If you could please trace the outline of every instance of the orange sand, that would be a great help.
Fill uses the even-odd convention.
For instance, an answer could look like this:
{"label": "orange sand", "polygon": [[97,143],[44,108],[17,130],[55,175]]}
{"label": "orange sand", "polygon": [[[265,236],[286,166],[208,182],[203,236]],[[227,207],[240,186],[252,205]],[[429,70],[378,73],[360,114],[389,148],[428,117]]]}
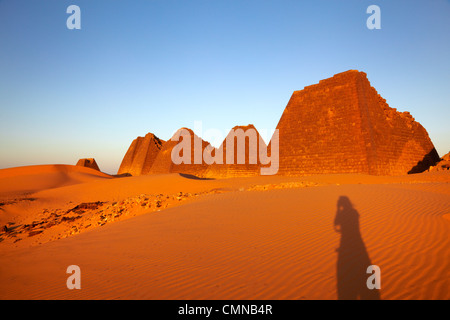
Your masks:
{"label": "orange sand", "polygon": [[[361,282],[350,273],[366,256],[381,269],[381,299],[450,299],[450,186],[450,173],[442,172],[390,177],[345,174],[302,177],[262,177],[203,180],[176,174],[114,178],[91,169],[73,166],[34,166],[0,170],[0,227],[7,225],[10,231],[0,233],[0,299],[338,299],[337,286],[348,296]],[[338,199],[343,196],[348,197],[359,216],[359,226],[354,226],[353,234],[361,236],[363,246],[343,241],[339,250],[341,235],[334,228]],[[68,290],[66,268],[74,264],[81,267],[81,290]],[[102,203],[98,208],[77,211],[76,205],[98,201]],[[342,226],[351,219],[344,217]]]}

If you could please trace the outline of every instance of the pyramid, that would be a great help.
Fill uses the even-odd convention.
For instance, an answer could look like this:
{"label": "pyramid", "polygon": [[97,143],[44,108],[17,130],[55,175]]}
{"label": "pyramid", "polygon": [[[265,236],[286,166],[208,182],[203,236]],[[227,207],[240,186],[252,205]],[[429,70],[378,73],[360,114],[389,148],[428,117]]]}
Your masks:
{"label": "pyramid", "polygon": [[100,170],[94,158],[82,158],[84,159],[79,159],[76,165],[77,166],[87,167],[95,170],[100,171]]}
{"label": "pyramid", "polygon": [[302,90],[293,92],[277,126],[279,133],[279,175],[294,175],[332,173],[362,173],[376,175],[392,175],[421,172],[440,159],[425,129],[407,112],[400,112],[390,107],[370,84],[365,73],[354,70],[350,70],[321,81],[317,84],[306,87]]}
{"label": "pyramid", "polygon": [[[213,157],[216,153],[222,156],[222,164],[214,163],[210,165],[205,173],[205,177],[223,177],[246,176],[254,176],[260,174],[260,169],[262,165],[260,161],[259,150],[261,147],[265,148],[267,147],[264,141],[260,137],[259,133],[253,125],[251,124],[245,126],[236,126],[232,128],[218,149],[212,151]],[[234,147],[232,159],[227,159],[227,142],[231,142],[229,147]],[[246,138],[240,142],[237,136],[240,129],[242,136]],[[238,153],[238,145],[243,143],[241,142],[245,140],[245,145],[241,145],[243,149]],[[239,160],[239,155],[241,152],[241,157]],[[232,160],[232,164],[231,162],[227,160]]]}
{"label": "pyramid", "polygon": [[[202,176],[207,168],[207,165],[202,157],[201,163],[196,163],[194,148],[197,143],[201,148],[202,155],[206,148],[209,144],[208,142],[204,141],[194,133],[191,129],[185,128],[181,128],[165,143],[159,152],[149,172],[153,174],[172,173],[183,173],[198,176]],[[180,142],[185,141],[182,139],[190,139],[191,152],[190,157],[190,163],[185,163],[175,164],[172,160],[172,151]]]}
{"label": "pyramid", "polygon": [[153,134],[149,133],[144,137],[137,137],[131,144],[123,159],[118,171],[118,175],[128,173],[134,176],[143,175],[148,174],[153,163],[158,153],[161,149],[164,143],[164,141],[160,139]]}

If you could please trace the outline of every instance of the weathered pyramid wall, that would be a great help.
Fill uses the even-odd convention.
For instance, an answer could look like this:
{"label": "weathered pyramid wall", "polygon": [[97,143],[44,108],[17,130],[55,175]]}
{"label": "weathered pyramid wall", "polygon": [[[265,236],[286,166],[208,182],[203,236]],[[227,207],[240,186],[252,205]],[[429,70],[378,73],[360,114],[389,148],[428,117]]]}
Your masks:
{"label": "weathered pyramid wall", "polygon": [[[204,141],[194,133],[191,129],[185,128],[181,128],[175,133],[173,137],[166,142],[158,153],[156,158],[151,168],[150,173],[154,174],[171,173],[184,173],[202,177],[207,168],[207,165],[202,158],[202,164],[195,164],[194,153],[194,145],[196,140],[202,148],[202,155],[204,150],[209,144],[208,142]],[[172,162],[172,149],[185,138],[190,139],[191,147],[191,159],[190,164],[185,163],[177,164]]]}
{"label": "weathered pyramid wall", "polygon": [[[223,177],[246,176],[251,176],[260,175],[261,164],[259,160],[259,148],[262,147],[266,148],[266,145],[261,139],[262,145],[259,144],[259,140],[260,136],[254,125],[250,124],[246,126],[236,126],[231,130],[218,149],[213,151],[218,153],[222,152],[222,164],[217,164],[215,163],[209,166],[204,176],[207,177]],[[240,129],[245,133],[251,134],[247,130],[252,130],[256,133],[252,139],[255,139],[256,143],[250,143],[250,136],[245,136],[245,163],[238,163],[238,138],[234,135],[234,152],[233,165],[226,162],[227,145],[227,141],[233,137],[232,132]],[[257,160],[255,164],[250,164],[250,154],[256,154]]]}
{"label": "weathered pyramid wall", "polygon": [[137,137],[131,144],[121,163],[118,173],[119,174],[129,173],[134,176],[148,174],[152,165],[163,145],[164,141],[160,139],[153,134],[149,133],[144,137]]}
{"label": "weathered pyramid wall", "polygon": [[278,124],[280,153],[279,174],[291,175],[327,173],[364,173],[378,175],[394,175],[423,170],[418,167],[425,167],[439,158],[425,129],[406,112],[401,113],[389,107],[385,101],[370,84],[365,73],[351,70],[336,75],[329,79],[321,80],[318,84],[306,87],[302,90],[294,92]]}

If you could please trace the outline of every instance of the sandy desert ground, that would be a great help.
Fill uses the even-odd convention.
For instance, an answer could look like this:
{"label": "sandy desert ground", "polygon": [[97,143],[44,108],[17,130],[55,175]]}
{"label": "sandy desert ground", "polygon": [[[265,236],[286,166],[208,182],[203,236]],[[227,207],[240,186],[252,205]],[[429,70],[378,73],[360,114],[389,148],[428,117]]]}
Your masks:
{"label": "sandy desert ground", "polygon": [[[65,165],[43,165],[0,170],[0,299],[335,299],[339,298],[424,299],[450,299],[450,172],[440,172],[388,177],[348,174],[295,177],[264,177],[217,179],[200,179],[187,175],[174,174],[116,178],[88,168]],[[355,272],[370,263],[381,267],[381,289],[378,296],[364,293],[365,278],[356,277]],[[69,290],[66,286],[68,265],[78,265],[81,270],[81,290]]]}

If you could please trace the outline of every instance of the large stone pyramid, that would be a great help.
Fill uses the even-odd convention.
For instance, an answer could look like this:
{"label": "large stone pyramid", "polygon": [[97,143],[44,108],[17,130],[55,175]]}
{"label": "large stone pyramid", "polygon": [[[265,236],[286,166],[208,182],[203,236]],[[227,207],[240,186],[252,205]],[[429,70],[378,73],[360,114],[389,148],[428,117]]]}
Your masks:
{"label": "large stone pyramid", "polygon": [[295,91],[283,113],[277,127],[279,131],[279,174],[288,175],[331,173],[363,173],[375,175],[391,175],[421,172],[440,159],[425,129],[407,112],[399,112],[389,106],[370,84],[364,72],[350,70],[321,81],[317,84],[306,87],[300,91]]}
{"label": "large stone pyramid", "polygon": [[131,144],[128,150],[123,159],[118,171],[118,175],[128,173],[134,176],[148,174],[158,153],[161,149],[164,143],[164,141],[160,139],[153,134],[149,133],[144,137],[137,137]]}

